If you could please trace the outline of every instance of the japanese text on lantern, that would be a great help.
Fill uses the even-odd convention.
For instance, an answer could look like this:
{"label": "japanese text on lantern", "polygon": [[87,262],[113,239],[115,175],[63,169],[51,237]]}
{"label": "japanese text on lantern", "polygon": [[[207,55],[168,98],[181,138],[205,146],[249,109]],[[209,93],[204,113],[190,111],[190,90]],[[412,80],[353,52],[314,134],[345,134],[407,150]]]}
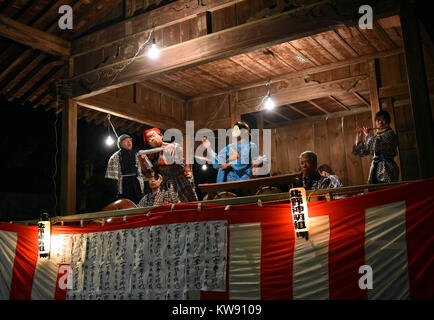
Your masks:
{"label": "japanese text on lantern", "polygon": [[296,232],[305,232],[309,230],[308,223],[308,213],[306,197],[306,190],[303,188],[292,188],[289,192],[290,196],[291,210],[294,223],[294,227]]}

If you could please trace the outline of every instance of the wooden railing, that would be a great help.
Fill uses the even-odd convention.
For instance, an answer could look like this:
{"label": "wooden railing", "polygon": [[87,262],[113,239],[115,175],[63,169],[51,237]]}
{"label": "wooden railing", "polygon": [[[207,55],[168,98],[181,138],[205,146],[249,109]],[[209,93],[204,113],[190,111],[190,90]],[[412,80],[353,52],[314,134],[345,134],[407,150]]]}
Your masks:
{"label": "wooden railing", "polygon": [[[152,206],[146,207],[96,212],[64,216],[58,216],[51,219],[52,224],[78,224],[91,221],[98,223],[106,222],[110,218],[119,220],[131,216],[137,215],[157,207]],[[418,181],[419,180],[407,181],[391,183],[351,186],[338,188],[306,191],[306,194],[309,201],[324,200],[332,201],[337,197],[344,197],[376,191],[394,186],[406,184]],[[238,197],[217,199],[213,200],[199,201],[196,203],[209,203],[227,205],[236,205],[254,203],[260,202],[262,206],[273,203],[282,203],[289,202],[289,196],[287,191],[282,193],[266,194]],[[36,224],[38,220],[29,220],[25,221],[17,221],[13,223],[32,225]],[[170,205],[167,209],[170,210]]]}

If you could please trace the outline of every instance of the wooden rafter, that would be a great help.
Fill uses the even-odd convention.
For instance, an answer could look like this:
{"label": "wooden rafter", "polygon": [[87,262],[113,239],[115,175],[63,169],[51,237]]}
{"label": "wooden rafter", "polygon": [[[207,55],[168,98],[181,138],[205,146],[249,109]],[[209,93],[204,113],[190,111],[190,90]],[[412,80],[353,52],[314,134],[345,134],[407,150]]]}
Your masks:
{"label": "wooden rafter", "polygon": [[4,37],[42,51],[52,55],[66,57],[70,55],[70,43],[61,38],[26,25],[0,14],[0,35]]}
{"label": "wooden rafter", "polygon": [[275,109],[276,110],[271,111],[275,114],[288,121],[292,121],[293,120],[279,111]]}
{"label": "wooden rafter", "polygon": [[315,102],[310,100],[307,100],[308,103],[312,105],[317,109],[326,114],[330,113]]}
{"label": "wooden rafter", "polygon": [[35,103],[36,99],[32,100],[32,96],[35,95],[39,98],[39,96],[42,96],[42,93],[47,90],[50,84],[50,82],[61,77],[64,73],[64,69],[61,67],[57,67],[59,68],[54,68],[49,74],[47,78],[42,80],[34,85],[27,93],[20,98],[21,104],[23,104],[28,100]]}
{"label": "wooden rafter", "polygon": [[94,96],[83,100],[77,101],[79,105],[93,109],[97,111],[107,113],[133,121],[159,127],[163,129],[173,127],[183,128],[180,119],[175,119],[165,114],[154,112],[149,112],[143,115],[143,109],[141,105],[125,100],[114,97],[103,93],[102,95]]}
{"label": "wooden rafter", "polygon": [[343,103],[333,96],[330,95],[329,98],[336,103],[346,110],[351,110],[350,108]]}
{"label": "wooden rafter", "polygon": [[17,97],[20,97],[33,87],[32,86],[40,81],[45,77],[49,77],[51,71],[57,67],[63,65],[63,61],[57,60],[59,61],[53,61],[46,64],[41,64],[38,68],[34,69],[34,73],[31,74],[22,85],[18,85],[19,89],[18,88],[15,92],[15,88],[10,92],[8,96],[8,100],[11,101]]}
{"label": "wooden rafter", "polygon": [[354,96],[356,97],[367,106],[370,107],[370,105],[369,101],[368,101],[359,93],[355,91],[354,93],[353,91]]}
{"label": "wooden rafter", "polygon": [[285,105],[292,110],[302,115],[307,118],[311,118],[311,116],[305,113],[294,106],[290,104]]}
{"label": "wooden rafter", "polygon": [[11,80],[8,83],[3,89],[2,92],[4,94],[8,93],[11,90],[23,79],[35,68],[37,67],[37,65],[47,58],[46,54],[43,53],[38,56],[34,59],[28,64],[27,64],[25,68]]}

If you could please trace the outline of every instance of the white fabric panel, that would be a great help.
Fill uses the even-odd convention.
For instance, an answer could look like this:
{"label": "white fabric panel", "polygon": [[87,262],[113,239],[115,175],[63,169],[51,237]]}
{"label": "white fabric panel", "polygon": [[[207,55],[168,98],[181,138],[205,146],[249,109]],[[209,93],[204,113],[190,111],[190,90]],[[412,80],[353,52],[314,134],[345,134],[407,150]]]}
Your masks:
{"label": "white fabric panel", "polygon": [[261,256],[261,228],[259,223],[252,223],[248,224],[236,224],[230,225],[230,245],[229,274],[229,299],[244,300],[254,300],[261,299],[260,292],[260,278]]}
{"label": "white fabric panel", "polygon": [[373,274],[373,289],[367,289],[368,299],[409,299],[409,293],[408,261],[406,239],[406,230],[405,215],[406,209],[405,200],[371,208],[365,210],[365,258],[366,264],[372,268]]}
{"label": "white fabric panel", "polygon": [[293,295],[294,299],[309,299],[324,300],[329,299],[328,250],[329,246],[330,231],[329,224],[329,216],[309,217],[309,240],[300,237],[295,239],[293,274]]}
{"label": "white fabric panel", "polygon": [[8,300],[10,295],[10,287],[12,278],[15,253],[17,242],[17,233],[14,232],[0,231],[0,300]]}
{"label": "white fabric panel", "polygon": [[39,258],[36,267],[34,276],[31,296],[31,300],[54,300],[56,286],[56,282],[58,274],[58,264],[54,262],[50,259],[44,258]]}

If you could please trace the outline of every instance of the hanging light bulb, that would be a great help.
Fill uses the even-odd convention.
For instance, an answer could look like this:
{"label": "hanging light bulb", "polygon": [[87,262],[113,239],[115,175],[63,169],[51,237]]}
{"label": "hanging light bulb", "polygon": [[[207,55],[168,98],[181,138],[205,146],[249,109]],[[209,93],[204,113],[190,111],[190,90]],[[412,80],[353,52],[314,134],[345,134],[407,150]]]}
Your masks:
{"label": "hanging light bulb", "polygon": [[155,39],[154,37],[153,42],[149,49],[147,53],[148,55],[151,59],[155,59],[159,57],[160,51],[158,47],[156,45]]}
{"label": "hanging light bulb", "polygon": [[114,142],[113,138],[109,135],[106,139],[105,142],[107,146],[111,146],[115,143]]}
{"label": "hanging light bulb", "polygon": [[207,170],[207,165],[205,164],[202,165],[202,170],[205,170],[203,171]]}
{"label": "hanging light bulb", "polygon": [[264,108],[267,110],[272,110],[275,106],[275,104],[271,97],[270,90],[271,79],[266,85],[266,86],[268,89],[267,96],[265,97],[264,104]]}
{"label": "hanging light bulb", "polygon": [[264,105],[265,109],[270,110],[272,110],[275,106],[275,104],[270,95],[270,94],[269,92],[265,100]]}

